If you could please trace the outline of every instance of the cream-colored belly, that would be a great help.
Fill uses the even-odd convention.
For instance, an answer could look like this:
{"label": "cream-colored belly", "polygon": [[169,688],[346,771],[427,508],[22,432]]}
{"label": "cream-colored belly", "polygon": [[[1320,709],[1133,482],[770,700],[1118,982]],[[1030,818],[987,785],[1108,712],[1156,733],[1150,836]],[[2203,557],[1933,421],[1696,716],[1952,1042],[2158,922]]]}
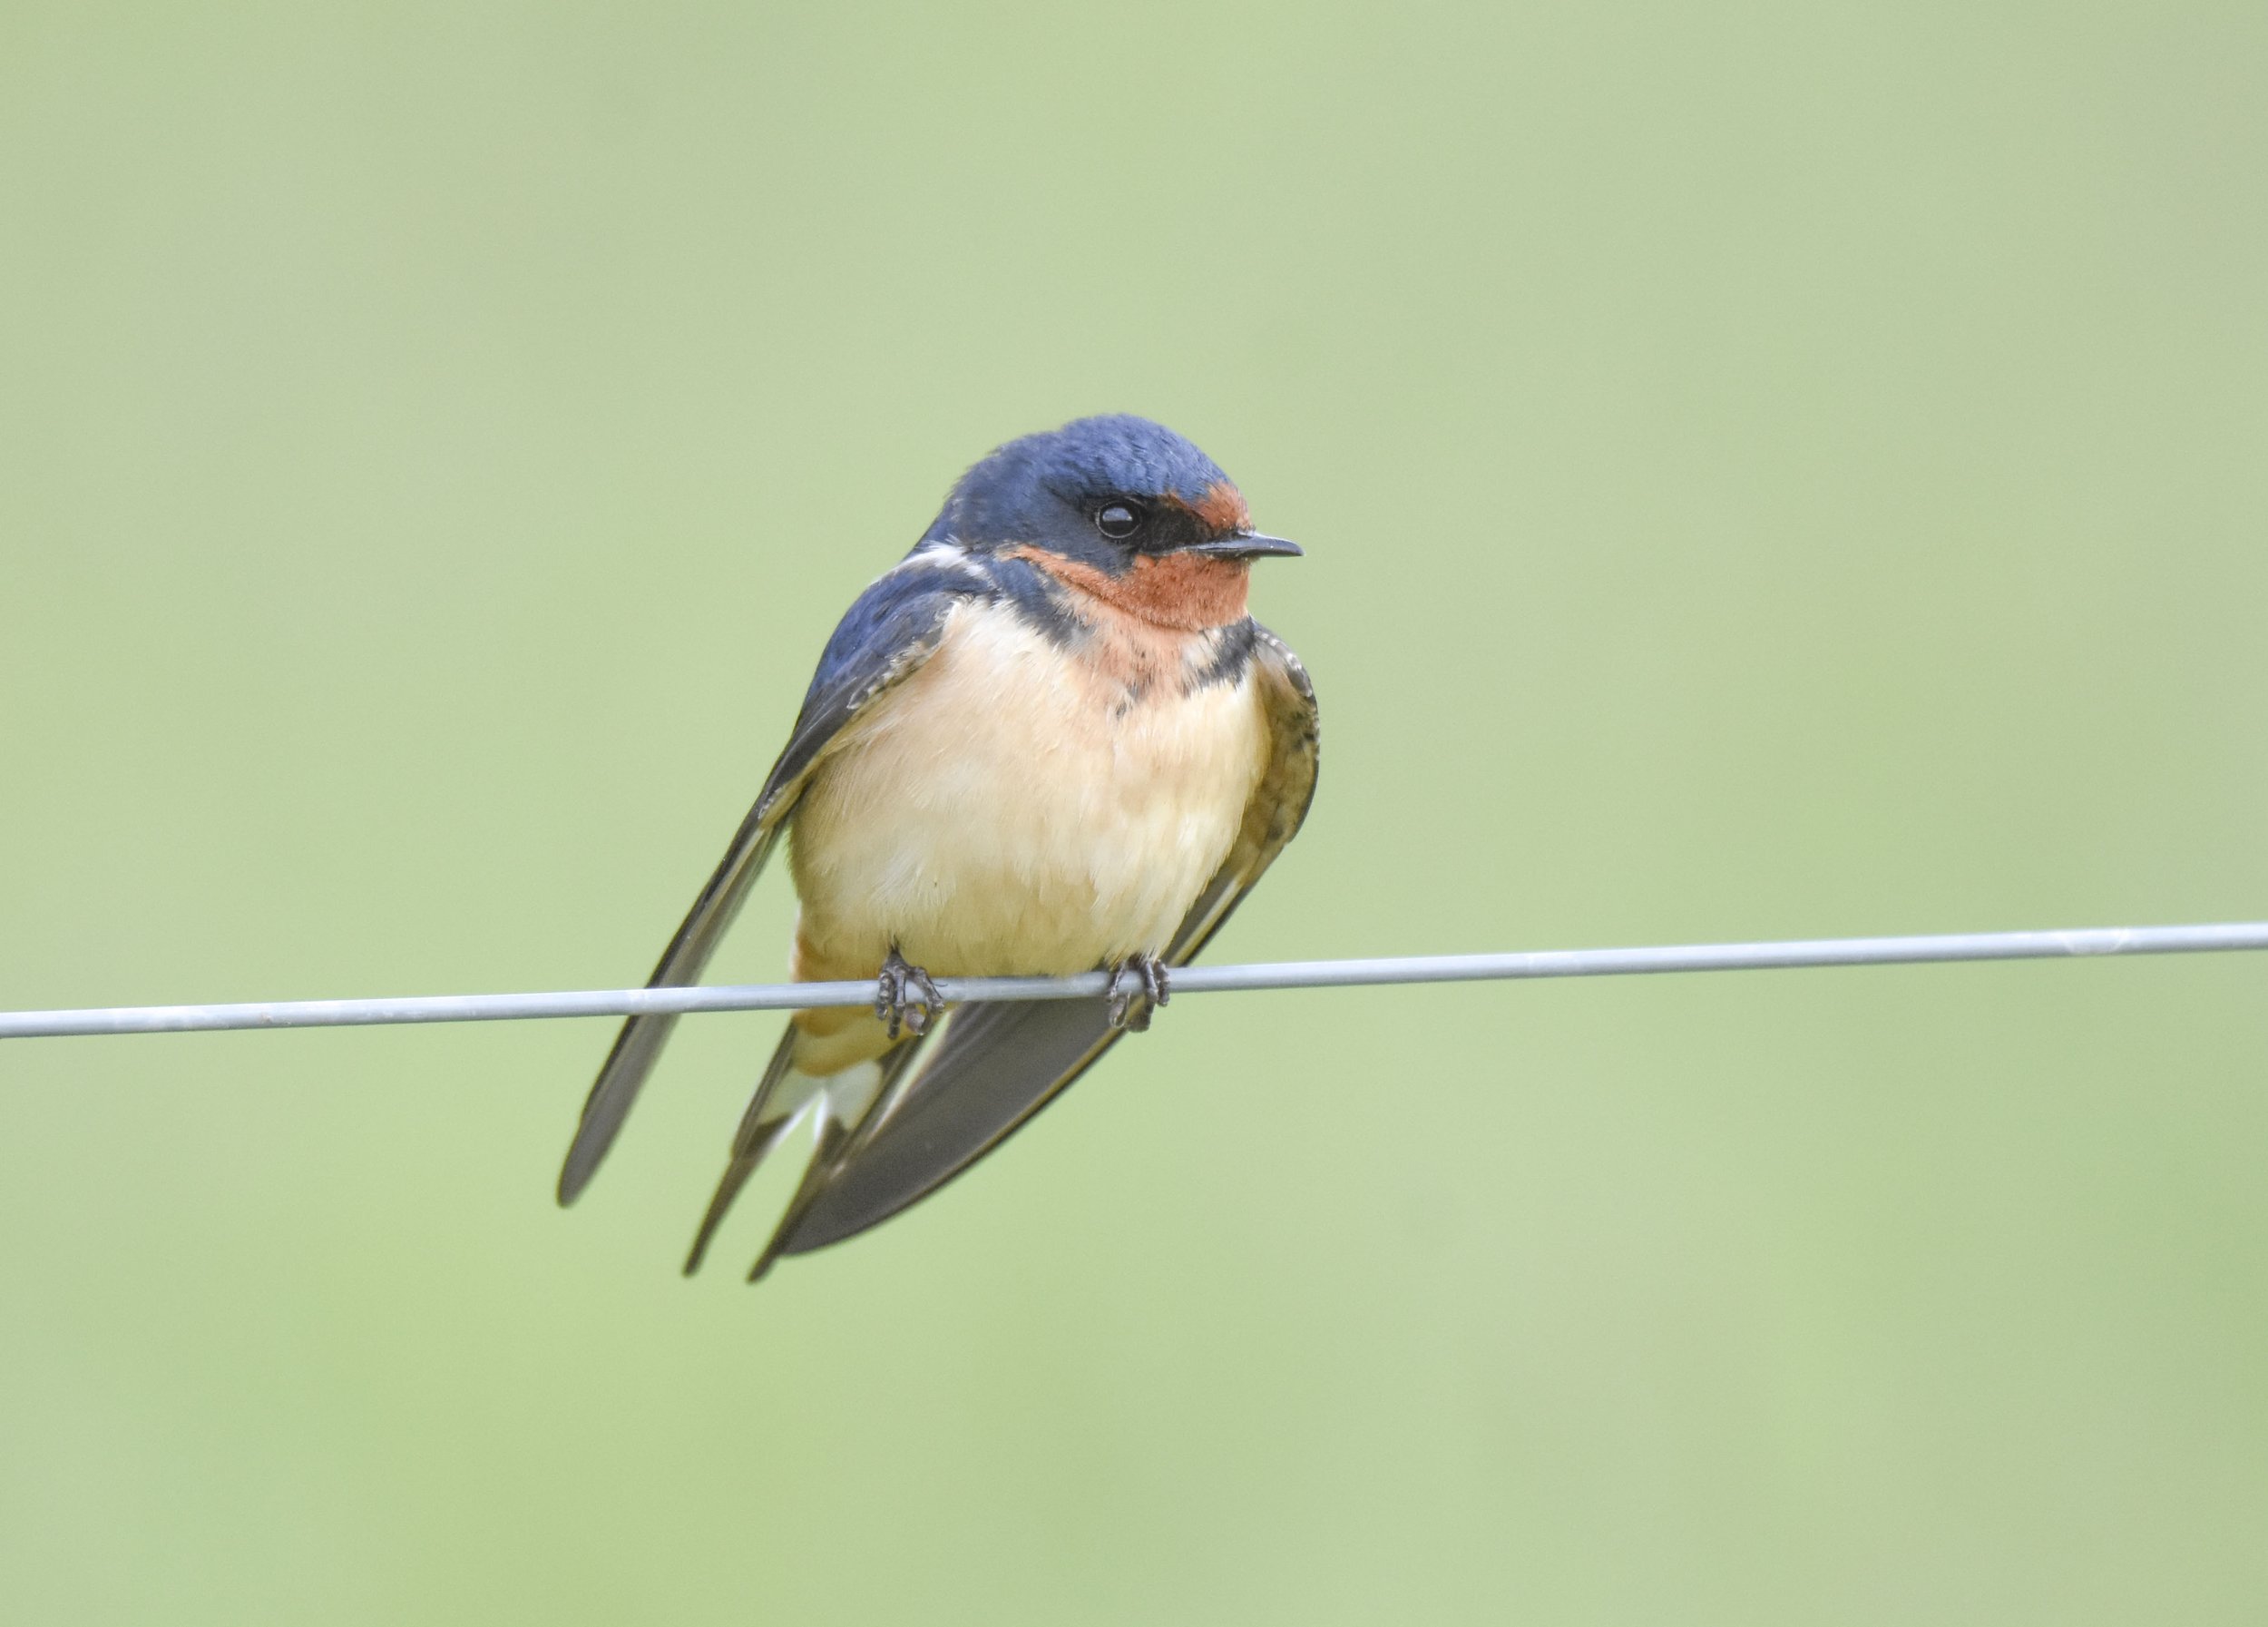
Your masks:
{"label": "cream-colored belly", "polygon": [[1065,652],[1002,607],[970,604],[955,610],[936,655],[855,722],[815,773],[794,818],[790,861],[802,907],[798,932],[814,975],[861,975],[878,965],[894,943],[907,960],[941,975],[1068,973],[1162,948],[1228,852],[1266,762],[1267,734],[1250,679],[1182,694],[1168,681],[1129,706],[1127,688]]}

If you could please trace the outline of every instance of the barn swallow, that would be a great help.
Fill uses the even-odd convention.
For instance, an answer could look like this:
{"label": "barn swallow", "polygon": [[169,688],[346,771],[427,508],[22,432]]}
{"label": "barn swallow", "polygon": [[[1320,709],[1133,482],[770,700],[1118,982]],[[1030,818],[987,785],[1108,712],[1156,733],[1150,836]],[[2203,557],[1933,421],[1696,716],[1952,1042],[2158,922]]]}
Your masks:
{"label": "barn swallow", "polygon": [[[728,848],[654,969],[650,987],[694,984],[782,835],[799,905],[790,962],[795,980],[875,980],[876,1006],[795,1012],[746,1109],[684,1269],[690,1274],[758,1164],[807,1118],[816,1126],[803,1178],[748,1275],[875,1226],[936,1189],[1005,1140],[1170,995],[1170,971],[1198,953],[1302,825],[1317,778],[1317,708],[1305,669],[1246,608],[1252,561],[1302,553],[1296,544],[1253,530],[1245,499],[1221,469],[1186,438],[1139,417],[1104,415],[1005,444],[966,472],[911,553],[857,597],[827,642],[787,742]],[[670,1015],[628,1019],[589,1094],[557,1185],[562,1205],[577,1198],[608,1150],[673,1026]],[[1116,973],[1109,999],[943,1005],[934,977],[1070,974],[1100,968]]]}

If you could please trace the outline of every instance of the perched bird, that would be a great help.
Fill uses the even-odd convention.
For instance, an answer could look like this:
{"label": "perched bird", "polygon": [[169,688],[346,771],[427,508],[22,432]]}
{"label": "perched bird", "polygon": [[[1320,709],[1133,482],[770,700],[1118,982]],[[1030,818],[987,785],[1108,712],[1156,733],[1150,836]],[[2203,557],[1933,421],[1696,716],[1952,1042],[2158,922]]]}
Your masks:
{"label": "perched bird", "polygon": [[[787,742],[725,856],[654,969],[650,987],[694,983],[782,834],[800,905],[791,956],[797,981],[876,979],[876,1008],[819,1008],[794,1014],[748,1106],[685,1269],[696,1269],[718,1226],[761,1160],[808,1113],[816,1143],[799,1185],[750,1272],[865,1230],[931,1192],[1005,1139],[1169,995],[1169,968],[1194,957],[1301,826],[1316,781],[1317,712],[1310,681],[1295,656],[1246,610],[1250,562],[1302,550],[1252,528],[1244,497],[1214,462],[1182,436],[1139,417],[1105,415],[1007,443],[967,471],[912,552],[855,600],[828,642]],[[558,1183],[562,1205],[578,1197],[609,1148],[672,1028],[670,1015],[627,1020],[588,1097]],[[1119,993],[1104,999],[943,1006],[932,977],[1067,974],[1114,968]]]}

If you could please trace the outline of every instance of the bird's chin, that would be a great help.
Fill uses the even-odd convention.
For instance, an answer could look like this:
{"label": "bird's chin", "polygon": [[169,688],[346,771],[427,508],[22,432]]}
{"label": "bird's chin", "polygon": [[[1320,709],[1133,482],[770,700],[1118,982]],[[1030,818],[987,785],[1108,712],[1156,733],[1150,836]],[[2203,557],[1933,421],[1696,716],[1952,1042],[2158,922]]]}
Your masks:
{"label": "bird's chin", "polygon": [[1020,555],[1041,566],[1076,594],[1100,609],[1178,632],[1196,632],[1232,624],[1246,616],[1250,558],[1218,555],[1184,548],[1162,554],[1138,556],[1124,573],[1115,575],[1092,565],[1034,549],[1019,550]]}

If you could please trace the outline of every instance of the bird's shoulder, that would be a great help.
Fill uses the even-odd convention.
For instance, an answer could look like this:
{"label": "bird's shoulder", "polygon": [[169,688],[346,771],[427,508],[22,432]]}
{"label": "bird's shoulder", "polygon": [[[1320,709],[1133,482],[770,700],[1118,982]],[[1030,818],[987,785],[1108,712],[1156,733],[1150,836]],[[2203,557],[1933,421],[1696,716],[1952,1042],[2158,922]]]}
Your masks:
{"label": "bird's shoulder", "polygon": [[846,610],[822,650],[788,740],[767,779],[753,817],[767,823],[786,816],[808,773],[851,721],[874,701],[922,666],[937,650],[953,609],[963,604],[997,599],[1001,590],[985,561],[953,547],[922,546],[870,583]]}
{"label": "bird's shoulder", "polygon": [[950,548],[920,548],[871,583],[845,611],[821,652],[806,696],[807,708],[848,685],[854,693],[934,635],[946,614],[959,603],[997,598],[1001,591],[987,560]]}

